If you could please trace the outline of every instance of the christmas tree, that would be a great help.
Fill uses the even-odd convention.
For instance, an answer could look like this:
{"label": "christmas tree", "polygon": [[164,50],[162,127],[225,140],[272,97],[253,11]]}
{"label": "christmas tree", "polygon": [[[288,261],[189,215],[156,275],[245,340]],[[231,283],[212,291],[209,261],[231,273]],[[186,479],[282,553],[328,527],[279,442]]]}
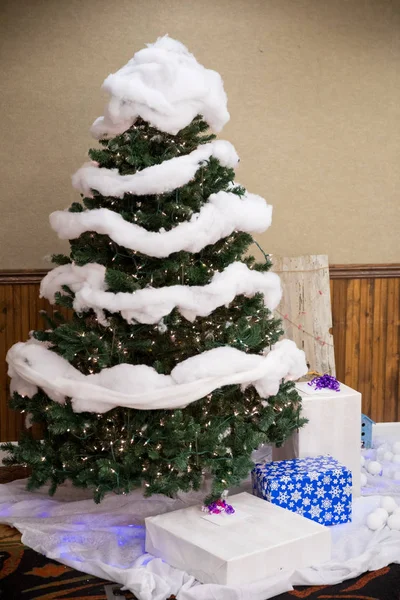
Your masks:
{"label": "christmas tree", "polygon": [[29,413],[29,422],[41,424],[44,438],[36,441],[27,430],[17,446],[7,445],[7,464],[26,464],[32,469],[28,486],[31,490],[50,482],[50,494],[68,478],[75,486],[92,488],[97,502],[110,490],[123,494],[142,484],[147,494],[161,493],[169,495],[198,488],[207,473],[212,479],[211,500],[246,477],[252,467],[251,454],[260,444],[270,442],[280,445],[301,423],[300,400],[292,382],[307,371],[304,355],[290,340],[278,341],[282,333],[280,323],[272,314],[281,297],[279,277],[270,271],[271,264],[267,255],[261,264],[245,253],[253,241],[251,233],[264,231],[270,226],[272,207],[233,181],[238,157],[231,143],[214,138],[229,118],[221,76],[201,66],[182,44],[165,36],[134,55],[128,64],[106,79],[103,86],[110,96],[104,116],[96,120],[91,129],[101,146],[88,152],[91,159],[71,178],[82,199],[65,210],[52,213],[49,222],[60,238],[70,240],[70,255],[53,255],[56,266],[42,281],[40,294],[55,304],[74,311],[66,321],[56,310],[45,331],[32,332],[29,341],[12,346],[7,355],[11,380],[12,408]]}

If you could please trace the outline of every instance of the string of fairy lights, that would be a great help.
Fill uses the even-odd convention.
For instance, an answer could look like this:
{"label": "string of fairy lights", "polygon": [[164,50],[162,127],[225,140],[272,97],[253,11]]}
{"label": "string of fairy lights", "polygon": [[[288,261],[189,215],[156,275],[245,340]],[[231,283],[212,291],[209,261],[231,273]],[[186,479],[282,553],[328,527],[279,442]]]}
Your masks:
{"label": "string of fairy lights", "polygon": [[[150,469],[157,480],[175,471],[191,473],[199,468],[198,461],[200,452],[198,446],[199,441],[197,432],[184,449],[180,449],[178,456],[186,461],[186,468],[175,467],[177,456],[166,458],[163,454],[164,446],[162,433],[156,432],[155,439],[150,438],[147,424],[141,424],[137,427],[129,420],[130,410],[121,411],[125,420],[123,424],[102,414],[92,415],[91,419],[81,425],[71,426],[66,430],[71,435],[87,442],[85,456],[77,456],[70,460],[62,462],[62,470],[68,474],[74,460],[89,466],[89,473],[94,471],[98,468],[89,464],[98,459],[112,457],[112,461],[107,471],[115,478],[118,488],[119,484],[119,464],[131,452],[135,445],[147,449],[147,457],[149,448],[161,458],[156,473],[150,460],[145,458],[140,465],[145,487],[150,487],[150,483],[145,479]],[[224,438],[232,434],[232,423],[241,414],[256,422],[261,410],[260,399],[251,388],[241,393],[240,406],[233,408],[232,413],[219,421],[221,445],[206,451],[216,460],[226,461],[232,459],[232,450],[223,443]],[[201,335],[195,323],[186,327],[193,343],[200,344],[206,336],[232,326],[234,321],[214,322],[211,318],[203,322],[204,329]],[[158,323],[153,328],[155,333],[168,336],[173,345],[181,343],[178,322],[173,328]],[[129,356],[130,350],[116,334],[115,329],[107,327],[104,334],[98,336],[101,341],[105,335],[111,335],[113,347],[124,357]],[[209,418],[211,404],[215,398],[214,391],[202,401],[202,424],[205,431],[216,423]],[[99,348],[91,347],[84,359],[89,363],[88,370],[89,374],[95,374],[101,357]],[[218,270],[218,262],[207,256],[206,262],[200,263],[206,277],[212,277]],[[179,273],[179,283],[183,284],[188,279],[185,275],[185,269],[199,267],[199,259],[189,258],[185,263]],[[180,214],[191,210],[177,201],[175,207],[177,214],[171,217],[161,210],[162,217],[170,218],[174,222],[181,220]],[[229,250],[235,238],[235,234],[231,234],[212,255],[220,255]],[[146,215],[141,209],[141,200],[136,200],[136,209],[132,222],[140,224],[145,220]],[[158,424],[161,430],[167,427],[168,421],[176,419],[175,411],[169,411],[167,416],[160,418]],[[249,327],[260,322],[262,310],[257,310],[249,319]],[[136,264],[136,273],[129,273],[135,279],[139,279],[146,267],[142,264]],[[111,261],[114,262],[119,254],[119,247],[110,240],[108,244],[115,254]],[[239,344],[246,351],[249,347],[245,340],[235,337],[232,343]],[[273,408],[276,413],[283,411],[291,402]],[[152,338],[147,349],[151,353],[156,343]],[[137,251],[128,251],[128,258],[135,259]],[[184,141],[177,150],[177,154],[186,150]],[[89,233],[90,239],[95,240],[97,234]],[[117,162],[125,159],[116,153]],[[115,206],[119,200],[111,200],[111,206]],[[88,335],[83,331],[78,334],[83,338]],[[227,481],[221,477],[220,482],[225,485]],[[149,285],[154,282],[150,273]],[[51,408],[47,405],[44,410],[48,412]],[[232,471],[228,469],[226,475],[231,475]],[[168,269],[163,269],[164,274],[168,274]],[[47,460],[44,454],[40,461]],[[135,337],[132,332],[127,338]],[[207,474],[202,468],[201,475]],[[268,256],[264,253],[265,259],[269,260]],[[199,181],[199,188],[204,185]],[[266,347],[270,340],[265,340]]]}
{"label": "string of fairy lights", "polygon": [[[122,457],[135,442],[143,446],[144,448],[152,444],[150,439],[146,435],[147,425],[143,426],[126,437],[127,432],[125,425],[117,429],[115,422],[111,419],[106,419],[106,425],[103,431],[104,435],[101,445],[93,444],[94,455],[78,457],[83,464],[88,460],[99,458],[110,451],[117,465],[117,456]],[[197,453],[193,451],[191,443],[184,453],[187,460],[186,470],[189,474],[196,465],[196,459]],[[253,399],[248,397],[244,393],[243,400],[244,404],[249,404],[243,411],[247,416],[256,417],[259,413],[259,406],[251,406]],[[156,472],[156,480],[169,472],[173,473],[176,469],[170,462],[163,465],[163,469]],[[205,322],[207,328],[219,330],[223,327],[229,327],[233,322],[215,324],[211,319]],[[125,356],[129,353],[128,349],[123,347],[122,341],[118,340],[114,344]],[[205,399],[203,415],[208,416],[208,406],[212,399],[212,393]],[[81,438],[80,434],[86,435],[88,430],[85,426],[81,432],[66,430],[73,435]],[[164,334],[167,330],[171,340],[175,342],[177,332],[172,329],[165,329]],[[96,355],[97,350],[93,349],[94,356],[88,357],[92,364],[96,365],[99,359]],[[163,448],[163,443],[159,441],[154,445],[154,449],[162,454]],[[146,474],[149,468],[149,462],[144,460],[141,473]],[[118,470],[111,465],[108,470],[118,479]],[[281,412],[289,403],[276,408],[276,412]],[[63,469],[67,472],[71,466],[64,462]],[[160,419],[159,423],[162,428],[165,424],[165,419]],[[211,420],[204,424],[206,430],[211,424]],[[160,324],[156,324],[153,329],[160,331]],[[232,417],[237,417],[239,413],[234,409]],[[221,456],[220,460],[226,460],[229,456],[229,451],[227,456]],[[104,415],[98,414],[97,418],[103,421]],[[217,459],[219,453],[214,451],[212,455]],[[196,325],[192,324],[191,329],[196,332]],[[80,337],[86,337],[86,332],[81,332]],[[145,487],[149,487],[150,483],[144,482]],[[90,366],[89,373],[95,372]],[[229,422],[225,432],[229,432]],[[199,342],[200,338],[196,336],[195,340]],[[169,416],[174,419],[174,412]],[[46,457],[42,457],[42,461],[46,461]],[[135,337],[132,332],[129,337]],[[260,309],[257,313],[259,319]],[[91,467],[89,472],[94,472]],[[253,319],[259,320],[253,315]],[[152,339],[153,346],[156,343]],[[248,346],[243,342],[244,347]],[[109,331],[113,331],[110,326]]]}

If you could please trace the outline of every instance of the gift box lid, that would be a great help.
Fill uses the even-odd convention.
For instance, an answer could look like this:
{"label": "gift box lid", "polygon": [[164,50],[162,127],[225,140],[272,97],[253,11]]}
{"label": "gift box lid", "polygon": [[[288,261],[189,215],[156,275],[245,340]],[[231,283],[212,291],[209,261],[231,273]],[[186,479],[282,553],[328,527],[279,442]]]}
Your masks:
{"label": "gift box lid", "polygon": [[348,386],[340,382],[339,381],[340,389],[337,391],[327,388],[317,389],[313,386],[308,384],[311,382],[297,382],[295,385],[296,390],[303,399],[307,399],[311,397],[329,398],[333,398],[349,396],[355,396],[353,395],[361,396],[360,392],[359,392]]}
{"label": "gift box lid", "polygon": [[317,523],[246,493],[240,493],[229,498],[237,513],[225,517],[228,523],[208,520],[198,505],[155,516],[146,518],[146,551],[161,558],[171,565],[188,572],[203,583],[212,582],[227,585],[240,585],[258,580],[276,574],[283,569],[294,570],[330,559],[331,538],[329,530]]}
{"label": "gift box lid", "polygon": [[312,479],[316,479],[323,473],[325,474],[329,472],[337,476],[341,475],[351,479],[351,473],[349,469],[340,463],[330,455],[321,455],[321,456],[270,462],[264,463],[256,463],[254,467],[253,472],[257,475],[267,479],[275,479],[281,477],[292,477],[300,479],[306,477]]}

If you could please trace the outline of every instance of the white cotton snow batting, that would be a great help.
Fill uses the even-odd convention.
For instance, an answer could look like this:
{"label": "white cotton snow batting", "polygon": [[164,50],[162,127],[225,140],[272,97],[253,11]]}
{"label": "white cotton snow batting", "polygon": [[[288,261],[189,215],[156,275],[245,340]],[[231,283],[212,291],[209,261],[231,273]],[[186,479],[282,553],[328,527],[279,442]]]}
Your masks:
{"label": "white cotton snow batting", "polygon": [[[65,359],[36,341],[32,339],[25,343],[19,342],[13,345],[9,350],[6,357],[9,366],[8,370],[8,374],[11,379],[11,385],[13,392],[31,397],[38,392],[39,387],[54,401],[60,403],[64,403],[66,395],[52,382],[52,377],[64,380],[72,380],[76,386],[79,381],[85,381],[85,376],[76,369]],[[24,375],[25,372],[30,373],[29,377]],[[21,360],[25,369],[21,369]]]}
{"label": "white cotton snow batting", "polygon": [[100,168],[96,162],[86,162],[72,177],[72,183],[74,188],[87,197],[93,197],[92,190],[96,190],[104,196],[123,197],[125,193],[140,195],[162,194],[172,191],[185,185],[193,179],[201,164],[213,157],[219,160],[222,166],[234,168],[238,164],[239,158],[233,146],[230,142],[221,139],[202,145],[187,155],[166,160],[160,164],[151,166],[130,175],[120,175],[117,169]]}
{"label": "white cotton snow batting", "polygon": [[89,263],[83,266],[79,266],[74,263],[57,267],[48,272],[46,276],[42,279],[40,286],[40,297],[44,297],[54,304],[56,293],[64,293],[62,286],[68,286],[75,294],[81,290],[84,285],[97,290],[106,290],[105,277],[106,270],[104,266],[97,263]]}
{"label": "white cotton snow batting", "polygon": [[180,382],[195,381],[199,378],[217,375],[227,376],[232,370],[238,371],[244,368],[249,369],[249,378],[243,377],[241,383],[243,389],[253,384],[262,399],[277,394],[282,379],[289,380],[296,380],[306,373],[305,356],[303,351],[298,349],[292,340],[281,340],[269,350],[265,350],[264,365],[264,374],[256,379],[251,374],[251,369],[256,369],[260,359],[259,355],[246,354],[233,348],[227,347],[217,348],[210,351],[203,352],[201,356],[208,356],[209,361],[199,361],[197,356],[188,359],[179,364],[172,372],[175,380]]}
{"label": "white cotton snow batting", "polygon": [[230,304],[238,294],[252,297],[258,293],[263,293],[265,306],[271,310],[277,307],[281,298],[281,288],[279,276],[271,272],[264,273],[249,269],[244,263],[234,262],[221,272],[216,272],[208,285],[200,286],[190,286],[178,285],[155,288],[148,287],[131,293],[114,293],[106,291],[105,277],[106,271],[105,267],[95,263],[80,267],[74,264],[62,265],[49,272],[42,281],[39,294],[53,303],[57,292],[63,293],[62,285],[68,285],[75,293],[73,308],[77,313],[93,308],[102,324],[106,322],[103,309],[113,313],[120,312],[124,319],[129,322],[135,321],[150,324],[157,323],[175,308],[189,321],[194,321],[197,316],[207,316],[220,306]]}
{"label": "white cotton snow batting", "polygon": [[104,208],[89,210],[82,212],[56,211],[50,215],[50,224],[61,239],[75,239],[85,232],[92,231],[109,236],[117,244],[153,257],[164,258],[175,252],[185,251],[195,253],[229,235],[236,230],[251,233],[255,232],[260,233],[264,231],[270,226],[272,217],[272,207],[260,196],[248,193],[241,197],[233,193],[221,191],[211,195],[205,205],[187,221],[180,223],[169,231],[151,232],[142,227],[127,221],[118,213]]}
{"label": "white cotton snow batting", "polygon": [[105,114],[94,122],[91,129],[92,134],[96,139],[109,138],[122,133],[131,127],[139,116],[159,130],[175,135],[180,130],[190,124],[194,117],[200,114],[215,132],[219,132],[229,119],[226,96],[221,78],[219,74],[200,65],[195,58],[182,43],[165,36],[136,53],[130,61],[115,73],[111,74],[105,79],[102,88],[111,95],[105,110]]}
{"label": "white cotton snow batting", "polygon": [[[27,390],[26,383],[30,384],[30,397],[41,387],[49,397],[58,402],[63,402],[68,396],[76,413],[85,411],[103,413],[117,406],[146,410],[153,409],[171,409],[184,407],[223,386],[235,384],[254,385],[264,398],[277,392],[282,379],[295,379],[306,373],[307,367],[304,352],[298,349],[293,341],[281,340],[266,355],[250,355],[229,346],[212,349],[179,363],[169,375],[160,375],[151,366],[123,364],[104,369],[99,374],[83,375],[63,358],[37,342],[31,340],[25,343],[18,343],[11,347],[7,354],[7,360],[15,391]],[[276,373],[277,363],[280,369]]]}
{"label": "white cotton snow batting", "polygon": [[248,385],[253,384],[261,398],[267,398],[278,393],[280,382],[284,379],[288,381],[295,381],[305,374],[304,369],[305,353],[299,349],[293,341],[284,339],[273,346],[272,350],[266,351],[266,359],[268,367],[265,372],[264,376],[255,382],[248,382]]}

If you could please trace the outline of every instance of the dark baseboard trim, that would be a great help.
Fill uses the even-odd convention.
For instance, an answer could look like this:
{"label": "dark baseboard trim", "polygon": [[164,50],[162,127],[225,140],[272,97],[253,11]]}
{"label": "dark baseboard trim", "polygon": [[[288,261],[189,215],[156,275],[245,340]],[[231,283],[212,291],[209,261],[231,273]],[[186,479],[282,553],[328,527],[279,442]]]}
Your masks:
{"label": "dark baseboard trim", "polygon": [[26,270],[20,269],[22,270],[4,270],[0,271],[0,285],[9,284],[36,284],[40,283],[43,277],[47,274],[49,270],[35,270],[37,269]]}
{"label": "dark baseboard trim", "polygon": [[400,277],[400,264],[386,264],[364,265],[351,264],[349,265],[330,265],[329,267],[330,279],[352,279],[385,278],[396,278]]}
{"label": "dark baseboard trim", "polygon": [[[372,278],[396,278],[400,277],[400,263],[394,264],[385,264],[363,265],[352,264],[346,265],[329,265],[330,279],[349,279]],[[0,285],[37,284],[39,284],[48,271],[44,269],[38,269],[22,270],[4,270],[0,271]]]}

